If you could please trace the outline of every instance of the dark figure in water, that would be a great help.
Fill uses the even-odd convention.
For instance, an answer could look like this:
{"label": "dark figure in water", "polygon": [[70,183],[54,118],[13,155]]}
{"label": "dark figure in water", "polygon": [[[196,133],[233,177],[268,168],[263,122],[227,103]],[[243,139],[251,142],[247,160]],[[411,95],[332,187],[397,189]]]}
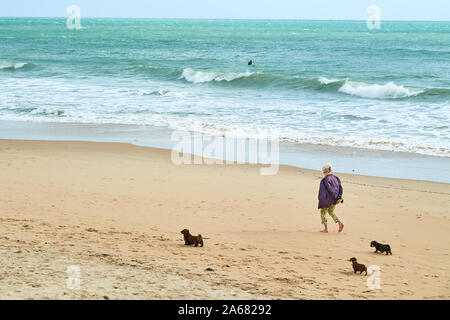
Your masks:
{"label": "dark figure in water", "polygon": [[252,65],[253,64],[253,60],[250,60],[248,63],[248,65]]}

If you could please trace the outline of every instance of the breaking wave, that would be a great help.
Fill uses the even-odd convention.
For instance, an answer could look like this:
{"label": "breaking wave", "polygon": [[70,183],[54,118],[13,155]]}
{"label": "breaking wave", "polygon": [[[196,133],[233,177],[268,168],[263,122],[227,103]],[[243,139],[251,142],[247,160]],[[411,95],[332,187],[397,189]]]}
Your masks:
{"label": "breaking wave", "polygon": [[409,87],[390,82],[384,84],[370,83],[348,79],[342,79],[328,78],[321,76],[317,78],[286,77],[268,74],[245,72],[240,73],[234,72],[208,71],[201,71],[190,68],[186,68],[182,72],[178,79],[182,79],[194,84],[211,83],[222,85],[237,87],[260,88],[271,87],[284,89],[311,90],[333,92],[371,99],[402,99],[422,95],[441,96],[445,98],[450,96],[450,89],[442,88],[417,88]]}
{"label": "breaking wave", "polygon": [[378,84],[371,84],[360,82],[350,81],[346,81],[344,85],[338,89],[340,90],[338,91],[348,94],[365,98],[378,99],[395,99],[416,96],[426,91],[421,89],[408,88],[391,82],[382,85]]}
{"label": "breaking wave", "polygon": [[0,60],[0,70],[15,70],[24,68],[28,66],[32,66],[31,64],[24,62],[16,62],[8,60]]}
{"label": "breaking wave", "polygon": [[239,73],[229,72],[224,72],[204,71],[200,71],[189,68],[185,68],[180,78],[193,83],[199,83],[210,82],[214,81],[219,82],[223,81],[230,82],[237,79],[250,76],[253,74],[250,72]]}

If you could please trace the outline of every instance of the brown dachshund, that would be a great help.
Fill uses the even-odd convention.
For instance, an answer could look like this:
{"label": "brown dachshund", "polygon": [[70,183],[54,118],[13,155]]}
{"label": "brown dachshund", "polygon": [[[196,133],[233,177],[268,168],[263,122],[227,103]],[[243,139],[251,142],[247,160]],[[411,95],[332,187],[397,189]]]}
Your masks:
{"label": "brown dachshund", "polygon": [[197,236],[193,236],[190,234],[188,229],[183,229],[181,232],[184,236],[185,245],[190,245],[194,244],[196,248],[200,243],[200,246],[203,247],[203,239],[201,235],[200,234]]}
{"label": "brown dachshund", "polygon": [[365,274],[366,276],[367,274],[367,269],[365,265],[357,263],[357,259],[354,257],[352,257],[352,258],[347,261],[353,262],[352,263],[355,274],[358,270],[359,271],[361,275],[364,270]]}

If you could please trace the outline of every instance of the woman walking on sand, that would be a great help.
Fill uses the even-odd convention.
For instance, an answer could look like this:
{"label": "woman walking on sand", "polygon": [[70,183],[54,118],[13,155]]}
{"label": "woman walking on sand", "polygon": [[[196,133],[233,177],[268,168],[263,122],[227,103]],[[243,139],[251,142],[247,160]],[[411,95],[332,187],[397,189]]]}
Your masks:
{"label": "woman walking on sand", "polygon": [[325,229],[320,232],[328,233],[327,222],[326,214],[328,213],[339,226],[339,232],[343,231],[344,225],[335,214],[334,211],[336,204],[343,202],[342,196],[343,190],[340,179],[336,176],[332,174],[332,167],[329,163],[323,166],[322,171],[325,176],[320,183],[319,196],[318,194],[319,203],[318,207],[320,210],[322,223]]}

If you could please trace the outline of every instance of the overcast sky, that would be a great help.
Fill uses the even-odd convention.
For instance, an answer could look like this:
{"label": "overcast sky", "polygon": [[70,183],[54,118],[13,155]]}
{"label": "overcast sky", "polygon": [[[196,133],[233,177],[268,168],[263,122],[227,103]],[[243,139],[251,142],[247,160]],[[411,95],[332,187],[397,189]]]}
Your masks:
{"label": "overcast sky", "polygon": [[48,0],[3,0],[0,9],[0,16],[35,17],[67,17],[66,8],[70,5],[75,4],[81,8],[81,17],[126,17],[149,18],[197,18],[256,19],[284,19],[365,20],[368,15],[365,11],[369,5],[378,5],[381,10],[381,19],[386,20],[441,20],[450,21],[450,0],[307,0],[177,0]]}

